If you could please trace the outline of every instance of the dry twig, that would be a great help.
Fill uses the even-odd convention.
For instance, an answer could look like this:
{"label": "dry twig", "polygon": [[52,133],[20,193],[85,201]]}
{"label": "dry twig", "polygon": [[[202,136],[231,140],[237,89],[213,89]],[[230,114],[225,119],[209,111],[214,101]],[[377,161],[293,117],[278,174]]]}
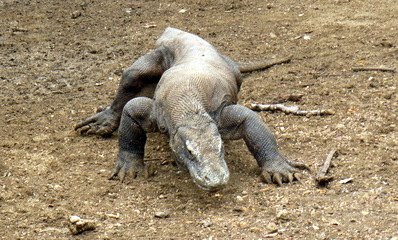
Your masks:
{"label": "dry twig", "polygon": [[329,169],[332,158],[334,157],[337,151],[336,149],[332,149],[329,153],[323,165],[319,170],[316,177],[316,181],[318,185],[323,187],[327,185],[329,182],[333,180],[333,177],[329,176],[327,177],[326,175]]}
{"label": "dry twig", "polygon": [[395,69],[382,66],[378,67],[374,66],[361,66],[357,67],[353,67],[352,70],[355,71],[380,71],[395,72]]}
{"label": "dry twig", "polygon": [[292,114],[302,116],[307,116],[307,117],[311,116],[320,115],[320,116],[325,115],[333,115],[335,114],[333,110],[302,110],[297,106],[286,106],[282,104],[249,104],[247,107],[253,110],[258,111],[281,111],[287,114]]}

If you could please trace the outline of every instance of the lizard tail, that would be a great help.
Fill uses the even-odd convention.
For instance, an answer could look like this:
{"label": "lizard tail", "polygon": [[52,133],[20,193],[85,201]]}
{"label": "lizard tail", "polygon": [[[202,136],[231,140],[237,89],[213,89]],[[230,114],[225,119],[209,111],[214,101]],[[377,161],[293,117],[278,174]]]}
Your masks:
{"label": "lizard tail", "polygon": [[292,57],[288,57],[284,58],[274,59],[271,60],[259,61],[243,63],[238,63],[239,69],[241,73],[245,73],[254,71],[261,70],[268,68],[272,66],[284,63],[286,63],[290,62],[291,58]]}

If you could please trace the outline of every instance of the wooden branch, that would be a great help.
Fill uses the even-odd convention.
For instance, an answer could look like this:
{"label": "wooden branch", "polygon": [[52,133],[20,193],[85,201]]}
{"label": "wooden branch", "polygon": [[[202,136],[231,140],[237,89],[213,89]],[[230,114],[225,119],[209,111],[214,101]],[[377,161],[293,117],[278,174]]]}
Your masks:
{"label": "wooden branch", "polygon": [[353,67],[352,70],[355,71],[382,71],[391,72],[395,72],[395,69],[382,66],[378,67],[374,66],[360,66],[358,67]]}
{"label": "wooden branch", "polygon": [[329,153],[323,165],[319,170],[316,177],[316,181],[318,185],[319,186],[323,187],[327,186],[328,183],[333,180],[333,177],[329,176],[327,177],[326,175],[329,169],[332,158],[334,157],[337,151],[336,149],[332,149]]}
{"label": "wooden branch", "polygon": [[292,114],[302,116],[307,116],[307,117],[311,116],[320,115],[320,116],[327,115],[333,115],[335,114],[333,110],[302,110],[297,106],[286,106],[282,104],[250,104],[246,106],[255,111],[281,111],[287,114]]}

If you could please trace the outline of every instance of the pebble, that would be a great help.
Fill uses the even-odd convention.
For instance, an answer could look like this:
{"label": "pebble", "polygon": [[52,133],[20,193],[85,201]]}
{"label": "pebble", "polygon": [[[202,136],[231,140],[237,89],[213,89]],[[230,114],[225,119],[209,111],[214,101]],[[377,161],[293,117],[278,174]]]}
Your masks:
{"label": "pebble", "polygon": [[79,11],[74,11],[71,13],[71,17],[72,19],[76,19],[82,15],[83,14]]}
{"label": "pebble", "polygon": [[233,210],[236,212],[245,212],[249,209],[248,208],[244,207],[237,206],[239,207],[235,207]]}
{"label": "pebble", "polygon": [[355,178],[349,178],[345,179],[339,181],[340,184],[344,184],[352,182],[354,179]]}
{"label": "pebble", "polygon": [[278,228],[276,224],[272,222],[270,222],[266,227],[268,231],[268,233],[271,233],[278,232]]}
{"label": "pebble", "polygon": [[331,225],[337,225],[335,226],[340,225],[340,221],[339,223],[337,220],[333,220],[328,223]]}
{"label": "pebble", "polygon": [[154,213],[154,216],[157,218],[168,218],[170,215],[171,214],[167,211],[158,211]]}
{"label": "pebble", "polygon": [[271,38],[277,38],[277,35],[271,32],[270,35]]}
{"label": "pebble", "polygon": [[77,216],[71,215],[73,216],[70,216],[69,220],[71,223],[75,223],[81,220],[81,218]]}
{"label": "pebble", "polygon": [[345,125],[340,123],[341,124],[337,124],[336,127],[337,129],[341,129],[345,127]]}
{"label": "pebble", "polygon": [[244,201],[243,197],[238,195],[239,196],[236,196],[237,201],[241,202]]}
{"label": "pebble", "polygon": [[48,134],[42,134],[38,135],[32,138],[33,141],[35,142],[39,142],[46,141],[50,139],[50,135]]}
{"label": "pebble", "polygon": [[249,224],[245,222],[239,222],[239,224],[238,224],[240,228],[248,228],[249,226]]}
{"label": "pebble", "polygon": [[204,228],[210,227],[210,226],[214,224],[210,221],[208,220],[202,220],[200,223],[202,224]]}
{"label": "pebble", "polygon": [[82,232],[96,229],[97,225],[95,221],[91,220],[86,220],[74,215],[73,215],[69,217],[69,223],[68,225],[69,229],[73,235],[76,235],[82,233]]}
{"label": "pebble", "polygon": [[119,219],[120,218],[120,214],[119,213],[117,214],[104,214],[109,218]]}
{"label": "pebble", "polygon": [[260,228],[256,227],[251,227],[250,230],[250,232],[257,233],[259,233],[261,231]]}
{"label": "pebble", "polygon": [[279,220],[287,221],[292,219],[292,218],[288,211],[284,209],[280,211],[276,214],[276,218]]}

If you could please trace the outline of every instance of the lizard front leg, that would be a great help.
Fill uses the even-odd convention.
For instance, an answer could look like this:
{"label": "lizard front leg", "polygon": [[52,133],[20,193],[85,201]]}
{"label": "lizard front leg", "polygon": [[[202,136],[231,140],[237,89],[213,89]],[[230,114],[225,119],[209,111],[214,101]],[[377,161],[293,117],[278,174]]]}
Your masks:
{"label": "lizard front leg", "polygon": [[265,182],[270,183],[275,183],[280,185],[284,182],[291,182],[295,179],[299,180],[297,174],[298,170],[303,169],[309,170],[308,166],[302,163],[289,160],[280,153],[277,146],[275,138],[262,119],[254,112],[244,106],[236,105],[231,105],[224,108],[220,116],[219,125],[219,131],[224,139],[238,139],[243,138],[248,148],[255,158],[258,164],[262,169],[262,177]]}
{"label": "lizard front leg", "polygon": [[131,100],[127,103],[123,110],[120,127],[119,128],[119,151],[113,172],[111,175],[110,179],[115,179],[117,176],[123,182],[130,175],[135,176],[144,169],[144,150],[146,142],[146,133],[156,131],[157,129],[156,119],[152,116],[153,103],[152,99],[144,97],[139,97]]}

